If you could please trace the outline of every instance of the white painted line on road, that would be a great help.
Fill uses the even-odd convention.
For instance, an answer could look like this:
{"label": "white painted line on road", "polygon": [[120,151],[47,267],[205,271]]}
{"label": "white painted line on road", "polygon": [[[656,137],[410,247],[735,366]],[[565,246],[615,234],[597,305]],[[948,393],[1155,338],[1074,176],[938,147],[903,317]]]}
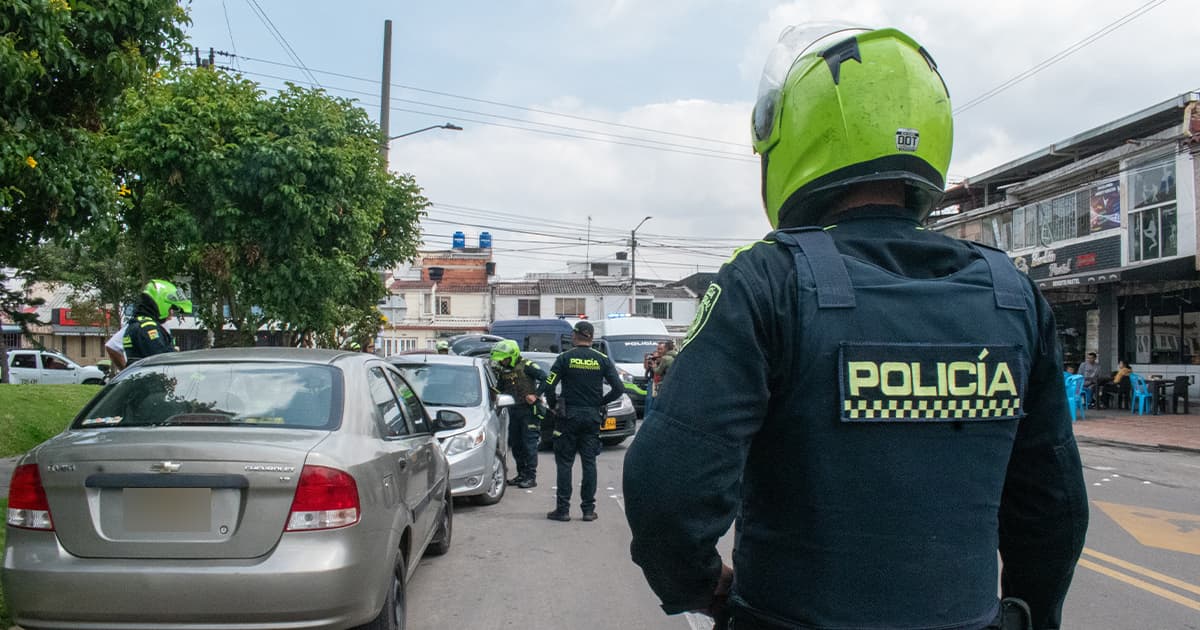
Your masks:
{"label": "white painted line on road", "polygon": [[1152,482],[1150,481],[1142,481],[1143,485],[1152,485]]}
{"label": "white painted line on road", "polygon": [[1121,476],[1118,474],[1112,474],[1111,477],[1115,478],[1119,478]]}
{"label": "white painted line on road", "polygon": [[1114,467],[1102,466],[1096,466],[1092,468],[1098,471],[1108,471],[1115,470],[1115,468]]}
{"label": "white painted line on road", "polygon": [[1098,482],[1093,483],[1094,486],[1102,486],[1102,484]]}
{"label": "white painted line on road", "polygon": [[688,612],[683,614],[684,619],[686,620],[691,630],[712,630],[715,624],[712,618],[702,614],[696,613]]}

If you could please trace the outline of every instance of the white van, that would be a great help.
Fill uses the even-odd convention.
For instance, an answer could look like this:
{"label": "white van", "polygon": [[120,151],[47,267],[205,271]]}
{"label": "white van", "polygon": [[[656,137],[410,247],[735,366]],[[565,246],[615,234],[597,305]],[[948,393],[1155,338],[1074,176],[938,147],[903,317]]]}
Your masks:
{"label": "white van", "polygon": [[655,351],[658,343],[673,339],[662,320],[648,317],[615,317],[601,320],[590,320],[595,329],[595,339],[603,342],[596,345],[615,363],[622,381],[640,416],[644,415],[644,404],[648,379],[645,375],[644,358]]}

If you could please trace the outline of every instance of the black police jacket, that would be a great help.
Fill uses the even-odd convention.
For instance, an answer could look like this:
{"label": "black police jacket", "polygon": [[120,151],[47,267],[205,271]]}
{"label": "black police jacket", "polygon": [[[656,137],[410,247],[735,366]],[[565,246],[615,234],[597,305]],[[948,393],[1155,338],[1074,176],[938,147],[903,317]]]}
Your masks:
{"label": "black police jacket", "polygon": [[173,339],[169,331],[153,318],[139,312],[128,322],[123,339],[123,347],[126,357],[127,363],[131,363],[139,359],[157,354],[175,351]]}
{"label": "black police jacket", "polygon": [[528,394],[537,394],[540,386],[546,379],[546,374],[536,363],[523,359],[515,366],[510,368],[499,366],[494,370],[497,378],[497,387],[500,392],[514,396],[518,404],[522,406],[527,404],[525,398]]}
{"label": "black police jacket", "polygon": [[634,557],[668,613],[707,608],[722,565],[714,545],[737,517],[732,602],[767,621],[796,628],[982,628],[997,613],[996,550],[1003,556],[1002,592],[1030,603],[1037,628],[1056,628],[1086,529],[1087,505],[1079,455],[1070,425],[1051,310],[1029,279],[1017,273],[1004,254],[929,232],[891,207],[858,209],[857,218],[809,235],[774,235],[735,254],[708,289],[662,391],[626,455],[623,489]]}
{"label": "black police jacket", "polygon": [[[561,396],[569,413],[573,409],[599,410],[611,402],[617,400],[624,392],[623,385],[612,361],[603,353],[589,346],[577,346],[558,355],[549,373],[539,389],[539,393],[544,393],[553,408],[556,399],[555,388],[560,382],[562,386]],[[602,382],[608,382],[611,390],[606,394],[602,394]]]}

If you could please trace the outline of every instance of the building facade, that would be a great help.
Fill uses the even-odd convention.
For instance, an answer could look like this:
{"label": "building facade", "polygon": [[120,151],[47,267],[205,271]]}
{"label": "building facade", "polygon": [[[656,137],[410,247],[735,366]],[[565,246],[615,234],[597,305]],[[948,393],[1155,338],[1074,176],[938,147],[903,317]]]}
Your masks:
{"label": "building facade", "polygon": [[1003,249],[1037,284],[1054,309],[1065,364],[1081,363],[1088,352],[1098,352],[1102,371],[1112,371],[1122,357],[1141,375],[1200,376],[1200,225],[1197,220],[1200,183],[1200,93],[1188,93],[1062,141],[1037,152],[968,179],[950,189],[929,221],[933,230]]}
{"label": "building facade", "polygon": [[462,246],[450,250],[425,252],[413,266],[398,271],[389,285],[389,295],[380,305],[380,310],[387,319],[376,340],[376,352],[384,357],[407,351],[434,348],[437,341],[460,334],[486,332],[490,321],[492,294],[487,281],[495,269],[490,248],[469,248]]}

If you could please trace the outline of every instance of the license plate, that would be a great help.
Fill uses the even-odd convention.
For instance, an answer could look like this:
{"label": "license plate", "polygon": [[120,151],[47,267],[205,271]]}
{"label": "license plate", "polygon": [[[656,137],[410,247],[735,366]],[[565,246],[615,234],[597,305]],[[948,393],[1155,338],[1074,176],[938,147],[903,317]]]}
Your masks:
{"label": "license plate", "polygon": [[615,417],[606,417],[602,426],[602,430],[616,430],[616,422],[617,422]]}
{"label": "license plate", "polygon": [[125,488],[122,493],[125,532],[152,532],[189,533],[208,532],[212,526],[212,491],[208,488]]}

